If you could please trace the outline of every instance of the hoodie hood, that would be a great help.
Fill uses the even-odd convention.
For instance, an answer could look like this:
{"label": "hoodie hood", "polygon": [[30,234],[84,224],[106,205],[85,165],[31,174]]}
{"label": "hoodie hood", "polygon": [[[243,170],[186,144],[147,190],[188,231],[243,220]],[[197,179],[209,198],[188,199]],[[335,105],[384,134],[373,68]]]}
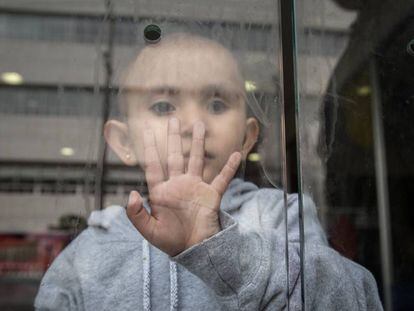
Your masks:
{"label": "hoodie hood", "polygon": [[236,178],[231,181],[224,195],[223,195],[220,208],[221,210],[230,214],[241,207],[244,203],[250,200],[255,196],[256,192],[259,188],[255,184],[248,182],[243,181],[242,179]]}

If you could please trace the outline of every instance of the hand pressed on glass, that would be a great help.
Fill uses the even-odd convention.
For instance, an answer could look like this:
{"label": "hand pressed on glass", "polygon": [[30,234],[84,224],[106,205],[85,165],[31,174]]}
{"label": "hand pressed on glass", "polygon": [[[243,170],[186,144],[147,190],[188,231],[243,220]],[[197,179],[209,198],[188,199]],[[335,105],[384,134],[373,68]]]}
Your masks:
{"label": "hand pressed on glass", "polygon": [[127,208],[128,217],[140,233],[152,244],[171,256],[174,256],[194,245],[199,243],[220,231],[219,212],[221,198],[241,162],[241,154],[237,152],[232,153],[223,169],[213,180],[210,184],[204,182],[202,178],[204,163],[204,141],[205,131],[203,123],[199,122],[194,124],[191,148],[187,171],[185,172],[179,121],[175,118],[169,119],[168,134],[168,176],[165,178],[160,159],[157,151],[154,134],[151,129],[145,130],[144,137],[145,161],[145,174],[149,191],[149,199],[151,207],[151,215],[143,206],[143,199],[137,191],[131,191]]}

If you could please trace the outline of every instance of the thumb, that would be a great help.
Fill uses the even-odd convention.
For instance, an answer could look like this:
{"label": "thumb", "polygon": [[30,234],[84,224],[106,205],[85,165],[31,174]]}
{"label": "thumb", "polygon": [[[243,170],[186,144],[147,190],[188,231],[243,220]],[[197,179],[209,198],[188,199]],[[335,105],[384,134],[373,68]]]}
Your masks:
{"label": "thumb", "polygon": [[136,191],[131,191],[128,201],[127,208],[127,215],[129,219],[133,224],[138,231],[150,242],[150,235],[149,237],[150,230],[155,224],[156,219],[145,209],[143,204],[143,200],[140,194]]}

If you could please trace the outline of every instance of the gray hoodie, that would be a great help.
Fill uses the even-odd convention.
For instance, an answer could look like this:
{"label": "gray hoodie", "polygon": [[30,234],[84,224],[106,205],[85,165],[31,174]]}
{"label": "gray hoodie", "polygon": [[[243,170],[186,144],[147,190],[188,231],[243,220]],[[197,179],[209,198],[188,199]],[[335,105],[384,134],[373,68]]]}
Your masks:
{"label": "gray hoodie", "polygon": [[[301,297],[297,195],[288,195],[288,245],[289,274],[286,267],[284,205],[283,192],[275,189],[259,189],[253,184],[234,178],[222,199],[220,217],[222,231],[172,258],[149,244],[139,233],[128,219],[124,207],[112,206],[102,211],[94,211],[88,220],[89,228],[80,234],[56,259],[43,278],[35,303],[36,309],[43,310],[257,310],[278,310],[287,309],[287,297],[289,297],[290,310],[302,310]],[[317,218],[316,209],[312,201],[305,197],[304,206],[305,234],[305,289],[307,310],[382,310],[375,282],[370,273],[362,267],[346,259],[327,246],[326,238]]]}

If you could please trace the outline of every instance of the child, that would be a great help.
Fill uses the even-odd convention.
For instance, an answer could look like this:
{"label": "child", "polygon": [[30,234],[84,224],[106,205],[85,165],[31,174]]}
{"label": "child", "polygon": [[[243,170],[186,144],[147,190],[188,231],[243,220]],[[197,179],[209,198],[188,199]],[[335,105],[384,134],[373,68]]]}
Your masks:
{"label": "child", "polygon": [[[105,137],[109,145],[126,165],[139,165],[144,169],[149,191],[148,202],[136,191],[131,192],[126,210],[118,205],[91,214],[88,228],[60,254],[43,278],[35,304],[36,308],[42,310],[286,310],[288,296],[291,310],[301,310],[301,295],[297,203],[297,195],[288,196],[289,272],[287,277],[285,250],[284,201],[282,192],[274,189],[258,189],[255,185],[233,177],[241,161],[244,161],[259,136],[259,124],[257,119],[249,115],[245,98],[244,85],[237,63],[230,52],[218,43],[192,35],[179,34],[163,39],[158,43],[142,50],[127,72],[123,87],[125,122],[110,120],[105,127]],[[317,219],[315,208],[309,200],[305,200],[304,212],[306,241],[305,266],[307,307],[311,310],[381,310],[375,282],[369,272],[339,255],[327,246],[325,237]]]}

